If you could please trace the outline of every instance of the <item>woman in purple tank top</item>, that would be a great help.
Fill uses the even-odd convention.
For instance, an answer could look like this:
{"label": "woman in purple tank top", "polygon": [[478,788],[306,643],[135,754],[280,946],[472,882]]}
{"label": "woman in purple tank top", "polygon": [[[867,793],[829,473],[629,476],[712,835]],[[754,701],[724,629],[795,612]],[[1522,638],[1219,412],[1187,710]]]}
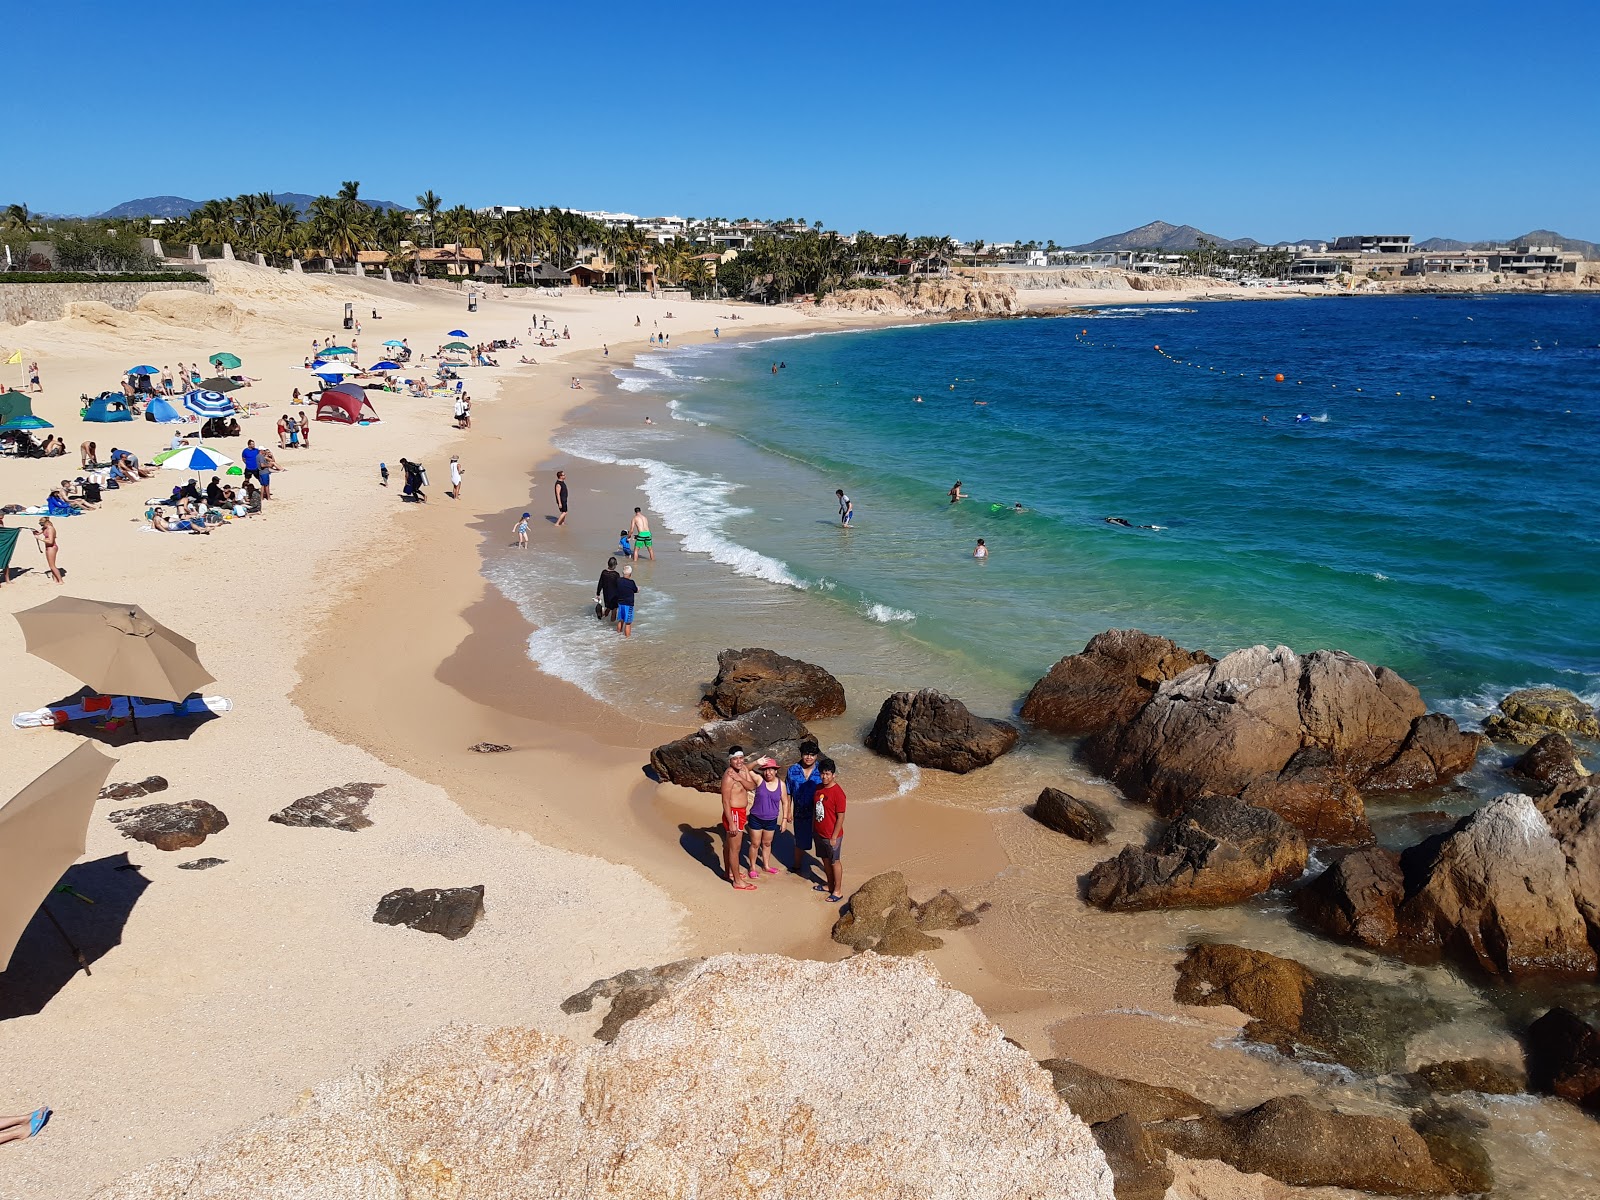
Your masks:
{"label": "woman in purple tank top", "polygon": [[785,782],[780,778],[778,763],[773,759],[765,756],[756,765],[762,779],[753,792],[747,825],[751,848],[749,877],[754,880],[762,866],[770,874],[777,874],[779,869],[772,864],[772,841],[779,828],[791,828],[792,804]]}

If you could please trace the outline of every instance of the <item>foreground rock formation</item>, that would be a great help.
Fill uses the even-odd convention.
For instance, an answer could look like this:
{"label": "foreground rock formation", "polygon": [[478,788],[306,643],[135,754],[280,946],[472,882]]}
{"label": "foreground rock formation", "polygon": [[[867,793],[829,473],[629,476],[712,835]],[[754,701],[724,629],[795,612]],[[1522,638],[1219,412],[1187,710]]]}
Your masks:
{"label": "foreground rock formation", "polygon": [[821,667],[759,648],[728,649],[718,654],[718,672],[700,703],[701,715],[709,719],[732,719],[768,704],[779,706],[803,721],[839,716],[846,711],[846,698],[841,682]]}
{"label": "foreground rock formation", "polygon": [[1388,668],[1375,668],[1343,652],[1320,650],[1301,657],[1285,647],[1254,646],[1216,660],[1139,631],[1109,631],[1091,640],[1081,654],[1061,660],[1037,683],[1022,707],[1024,718],[1054,732],[1086,738],[1082,751],[1090,765],[1116,782],[1130,799],[1147,801],[1169,816],[1202,794],[1232,796],[1277,813],[1314,840],[1350,845],[1371,841],[1362,792],[1402,791],[1439,785],[1470,767],[1484,738],[1461,731],[1450,717],[1427,713],[1416,689]]}
{"label": "foreground rock formation", "polygon": [[1046,1074],[990,1024],[973,1003],[916,962],[866,955],[833,965],[764,956],[722,956],[697,965],[659,1001],[622,1026],[613,1042],[581,1045],[528,1029],[454,1029],[397,1054],[381,1067],[323,1083],[290,1115],[260,1122],[193,1158],[155,1164],[98,1193],[102,1200],[283,1200],[623,1200],[866,1197],[888,1200],[1113,1200],[1111,1173],[1086,1126],[1059,1101]]}
{"label": "foreground rock formation", "polygon": [[882,955],[903,956],[940,948],[944,943],[930,931],[964,928],[978,923],[977,912],[968,910],[951,892],[943,891],[919,905],[910,896],[907,882],[901,872],[891,871],[870,878],[849,898],[831,931],[832,939],[859,952],[870,950]]}
{"label": "foreground rock formation", "polygon": [[742,746],[750,761],[768,754],[782,763],[797,761],[799,744],[812,735],[792,713],[775,705],[765,705],[732,720],[712,721],[693,733],[651,750],[650,764],[658,779],[705,792],[719,792],[721,778],[727,767],[727,751],[734,745]]}
{"label": "foreground rock formation", "polygon": [[1006,721],[976,717],[962,702],[934,689],[923,689],[916,692],[898,692],[886,699],[866,740],[867,747],[896,761],[963,774],[985,766],[1014,748],[1019,736],[1017,729]]}

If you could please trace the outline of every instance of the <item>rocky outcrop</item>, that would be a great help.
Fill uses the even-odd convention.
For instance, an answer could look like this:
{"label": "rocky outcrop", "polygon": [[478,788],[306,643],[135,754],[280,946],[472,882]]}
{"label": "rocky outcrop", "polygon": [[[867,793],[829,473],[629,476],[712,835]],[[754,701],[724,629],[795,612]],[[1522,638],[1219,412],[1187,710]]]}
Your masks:
{"label": "rocky outcrop", "polygon": [[1032,816],[1043,825],[1075,839],[1093,845],[1105,844],[1113,828],[1109,815],[1099,807],[1059,789],[1047,787],[1041,791],[1032,809]]}
{"label": "rocky outcrop", "polygon": [[560,1010],[570,1015],[589,1012],[597,1000],[609,1001],[609,1008],[593,1037],[606,1042],[614,1041],[624,1024],[664,998],[672,988],[684,980],[705,960],[701,957],[676,961],[649,968],[634,968],[595,982],[562,1002]]}
{"label": "rocky outcrop", "polygon": [[1545,790],[1567,787],[1578,784],[1590,774],[1581,762],[1571,741],[1564,733],[1552,732],[1543,736],[1514,763],[1512,772],[1539,784]]}
{"label": "rocky outcrop", "polygon": [[974,716],[961,701],[931,688],[913,692],[897,692],[885,700],[865,744],[871,749],[895,761],[963,774],[987,765],[1012,749],[1018,740],[1018,730],[1008,722]]}
{"label": "rocky outcrop", "polygon": [[1297,1186],[1333,1186],[1397,1196],[1445,1196],[1457,1190],[1446,1172],[1434,1161],[1427,1140],[1411,1126],[1389,1118],[1345,1114],[1317,1107],[1301,1096],[1275,1098],[1255,1108],[1229,1117],[1163,1122],[1147,1127],[1157,1142],[1187,1158],[1217,1158],[1245,1173],[1260,1173]]}
{"label": "rocky outcrop", "polygon": [[1169,639],[1135,630],[1108,630],[1093,637],[1080,653],[1062,658],[1032,687],[1019,712],[1024,721],[1058,735],[1080,737],[1098,733],[1130,721],[1150,698],[1159,684],[1177,677],[1194,666],[1212,663],[1216,660],[1202,651],[1187,651]]}
{"label": "rocky outcrop", "polygon": [[818,307],[823,311],[867,312],[889,314],[978,314],[996,316],[1011,316],[1019,310],[1015,289],[1003,283],[982,281],[961,277],[945,279],[932,276],[919,276],[877,287],[860,287],[832,291],[823,298]]}
{"label": "rocky outcrop", "polygon": [[171,851],[199,846],[210,836],[227,828],[230,821],[223,812],[208,802],[200,800],[158,804],[109,813],[109,819],[125,837],[149,844],[160,850]]}
{"label": "rocky outcrop", "polygon": [[1592,1110],[1600,1110],[1600,1032],[1566,1008],[1556,1007],[1549,1010],[1529,1027],[1525,1038],[1529,1083],[1534,1090],[1559,1097]]}
{"label": "rocky outcrop", "polygon": [[1296,879],[1305,868],[1309,848],[1300,833],[1270,811],[1224,797],[1203,797],[1192,802],[1170,822],[1151,848],[1125,847],[1118,856],[1095,866],[1086,877],[1086,899],[1109,912],[1174,907],[1213,907],[1234,903]]}
{"label": "rocky outcrop", "polygon": [[282,810],[269,815],[268,821],[286,826],[308,828],[325,828],[351,832],[370,827],[374,822],[366,815],[368,804],[381,784],[352,782],[297,799]]}
{"label": "rocky outcrop", "polygon": [[1532,746],[1550,731],[1557,731],[1588,739],[1600,739],[1600,716],[1577,695],[1565,689],[1541,687],[1514,691],[1501,700],[1498,713],[1491,714],[1483,723],[1484,733],[1494,740]]}
{"label": "rocky outcrop", "polygon": [[1179,965],[1174,997],[1180,1003],[1202,1006],[1229,1005],[1254,1018],[1243,1028],[1245,1038],[1275,1047],[1283,1054],[1339,1063],[1361,1073],[1375,1075],[1404,1070],[1409,1039],[1448,1016],[1448,1011],[1418,990],[1315,972],[1296,961],[1226,943],[1193,945]]}
{"label": "rocky outcrop", "polygon": [[844,690],[839,681],[823,668],[761,648],[727,649],[718,655],[718,672],[700,704],[701,715],[709,719],[732,719],[771,703],[786,710],[802,721],[840,716],[847,710]]}
{"label": "rocky outcrop", "polygon": [[727,754],[732,745],[742,746],[750,761],[768,754],[784,765],[798,760],[798,749],[801,742],[810,738],[809,730],[791,713],[774,705],[767,705],[730,720],[710,722],[692,734],[655,748],[650,755],[650,764],[658,779],[705,792],[718,792],[728,763]]}
{"label": "rocky outcrop", "polygon": [[1297,910],[1307,923],[1333,937],[1381,950],[1393,948],[1399,936],[1397,908],[1405,896],[1405,882],[1399,855],[1382,847],[1368,847],[1350,852],[1294,895]]}
{"label": "rocky outcrop", "polygon": [[621,1027],[614,1041],[580,1045],[531,1029],[453,1028],[397,1053],[380,1067],[343,1076],[313,1090],[291,1114],[262,1121],[191,1158],[155,1164],[103,1190],[98,1200],[261,1200],[288,1196],[340,1200],[406,1196],[418,1200],[642,1200],[820,1195],[908,1200],[1112,1200],[1112,1176],[1089,1130],[1057,1097],[1046,1074],[1000,1034],[973,1002],[916,961],[863,955],[835,964],[770,956],[721,956],[700,964],[660,1000]]}
{"label": "rocky outcrop", "polygon": [[1161,683],[1132,719],[1114,722],[1087,737],[1082,750],[1090,763],[1117,782],[1131,799],[1148,801],[1167,814],[1199,794],[1231,795],[1279,814],[1315,840],[1346,844],[1371,841],[1361,791],[1410,789],[1438,785],[1471,764],[1482,741],[1480,735],[1461,732],[1449,717],[1427,713],[1415,688],[1387,668],[1375,668],[1342,652],[1321,650],[1302,657],[1283,647],[1258,646],[1235,652],[1214,663],[1197,665]]}
{"label": "rocky outcrop", "polygon": [[1552,794],[1540,801],[1538,807],[1566,859],[1566,880],[1575,905],[1589,927],[1591,944],[1600,944],[1600,786],[1586,786]]}
{"label": "rocky outcrop", "polygon": [[[1587,925],[1568,880],[1568,856],[1532,800],[1521,793],[1507,793],[1461,821],[1450,833],[1407,851],[1403,859],[1407,873],[1418,881],[1398,910],[1401,938],[1412,948],[1458,958],[1490,974],[1514,977],[1541,975],[1593,976],[1597,965]],[[1575,835],[1574,853],[1597,851],[1592,825]],[[1584,824],[1575,813],[1570,824]]]}
{"label": "rocky outcrop", "polygon": [[467,887],[416,890],[402,887],[381,897],[373,916],[373,922],[389,925],[404,925],[419,931],[437,934],[449,940],[459,940],[470,932],[484,912],[484,884]]}
{"label": "rocky outcrop", "polygon": [[102,788],[99,793],[99,799],[120,802],[139,798],[164,791],[169,787],[168,781],[162,777],[153,775],[141,781],[115,783]]}
{"label": "rocky outcrop", "polygon": [[881,955],[904,956],[939,948],[944,944],[942,939],[932,936],[929,931],[967,927],[978,922],[977,913],[969,910],[949,891],[942,891],[923,905],[911,899],[906,880],[900,872],[892,871],[872,877],[850,896],[832,930],[832,939],[858,952],[872,950]]}

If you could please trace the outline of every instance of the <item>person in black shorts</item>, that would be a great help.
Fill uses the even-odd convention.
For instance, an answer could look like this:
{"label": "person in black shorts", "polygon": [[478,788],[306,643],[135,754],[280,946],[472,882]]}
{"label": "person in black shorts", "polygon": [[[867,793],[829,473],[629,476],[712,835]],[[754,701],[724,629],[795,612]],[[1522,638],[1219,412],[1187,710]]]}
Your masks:
{"label": "person in black shorts", "polygon": [[564,525],[568,512],[568,506],[569,490],[564,470],[557,472],[553,490],[558,513],[555,523],[558,527]]}

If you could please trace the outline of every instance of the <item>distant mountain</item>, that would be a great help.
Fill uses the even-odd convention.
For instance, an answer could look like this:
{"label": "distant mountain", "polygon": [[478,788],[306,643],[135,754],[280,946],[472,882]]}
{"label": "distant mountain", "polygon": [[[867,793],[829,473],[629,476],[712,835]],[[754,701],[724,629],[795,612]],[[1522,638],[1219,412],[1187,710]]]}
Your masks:
{"label": "distant mountain", "polygon": [[1163,221],[1155,221],[1137,228],[1070,248],[1084,252],[1104,252],[1118,250],[1157,250],[1172,251],[1193,250],[1198,248],[1199,240],[1203,238],[1223,248],[1246,249],[1258,244],[1252,239],[1229,239],[1210,234],[1189,225],[1176,226]]}
{"label": "distant mountain", "polygon": [[1472,242],[1443,238],[1432,238],[1415,244],[1419,249],[1429,252],[1487,249],[1499,246],[1521,245],[1534,246],[1552,246],[1560,250],[1582,254],[1585,259],[1600,259],[1600,244],[1564,236],[1551,230],[1532,230],[1520,236],[1503,239]]}
{"label": "distant mountain", "polygon": [[[175,196],[156,196],[124,202],[96,215],[103,218],[159,217],[170,219],[187,216],[205,202]],[[273,193],[273,203],[290,203],[303,213],[309,206],[316,196],[301,193]],[[362,203],[379,210],[403,209],[407,206],[389,201],[364,199]]]}

